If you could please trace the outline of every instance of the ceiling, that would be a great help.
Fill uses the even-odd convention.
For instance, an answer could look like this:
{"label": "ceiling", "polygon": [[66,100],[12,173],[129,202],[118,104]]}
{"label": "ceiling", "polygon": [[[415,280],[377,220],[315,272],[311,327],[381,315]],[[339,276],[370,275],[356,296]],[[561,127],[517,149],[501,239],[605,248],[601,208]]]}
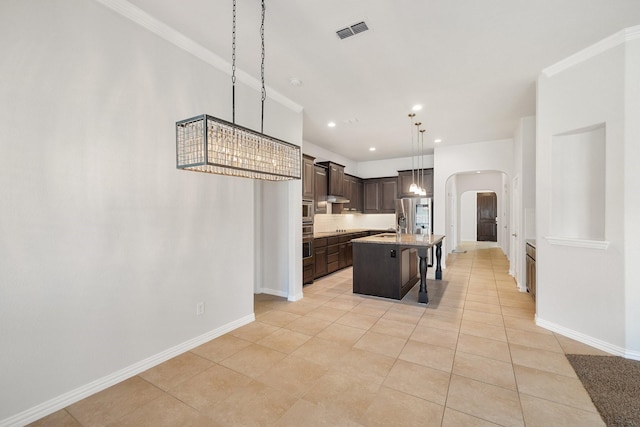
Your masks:
{"label": "ceiling", "polygon": [[[303,139],[357,162],[411,156],[410,112],[413,105],[420,104],[424,107],[415,117],[425,126],[425,150],[433,151],[434,139],[441,137],[443,145],[512,138],[519,118],[535,114],[535,84],[540,71],[624,28],[640,24],[640,0],[634,0],[324,0],[266,0],[266,82],[269,90],[275,90],[304,108]],[[128,0],[133,4],[223,58],[231,59],[232,0]],[[260,2],[256,0],[239,0],[237,6],[237,67],[256,78],[260,77]],[[335,31],[365,20],[369,30],[343,40],[338,38]],[[301,86],[290,85],[292,77],[301,80]],[[326,126],[331,120],[337,124],[333,129]],[[267,102],[265,116],[267,124],[269,111]]]}

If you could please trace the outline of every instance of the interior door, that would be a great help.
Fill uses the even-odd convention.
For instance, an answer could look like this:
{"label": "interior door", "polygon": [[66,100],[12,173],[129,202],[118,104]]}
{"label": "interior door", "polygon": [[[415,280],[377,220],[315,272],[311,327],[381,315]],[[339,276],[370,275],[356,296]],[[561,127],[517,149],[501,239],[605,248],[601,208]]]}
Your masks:
{"label": "interior door", "polygon": [[477,193],[477,241],[486,241],[497,242],[497,195],[493,192],[488,192],[486,193]]}

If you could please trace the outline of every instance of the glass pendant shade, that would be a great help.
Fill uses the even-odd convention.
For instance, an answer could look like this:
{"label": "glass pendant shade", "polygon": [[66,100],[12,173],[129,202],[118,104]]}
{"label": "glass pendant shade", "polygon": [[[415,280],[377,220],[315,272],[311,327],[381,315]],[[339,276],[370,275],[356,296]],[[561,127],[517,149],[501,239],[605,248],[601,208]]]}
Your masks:
{"label": "glass pendant shade", "polygon": [[418,189],[417,185],[414,183],[412,183],[409,188],[409,191],[413,193],[416,193]]}
{"label": "glass pendant shade", "polygon": [[177,122],[176,127],[176,157],[178,169],[274,181],[301,179],[301,151],[300,147],[231,123],[205,114]]}

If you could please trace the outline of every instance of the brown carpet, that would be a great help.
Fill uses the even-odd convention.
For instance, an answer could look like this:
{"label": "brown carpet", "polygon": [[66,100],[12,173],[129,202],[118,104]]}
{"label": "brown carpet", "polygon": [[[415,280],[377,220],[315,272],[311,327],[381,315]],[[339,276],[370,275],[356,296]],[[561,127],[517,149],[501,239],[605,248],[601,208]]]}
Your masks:
{"label": "brown carpet", "polygon": [[566,354],[566,356],[591,398],[607,426],[640,427],[640,362],[613,356],[603,356]]}

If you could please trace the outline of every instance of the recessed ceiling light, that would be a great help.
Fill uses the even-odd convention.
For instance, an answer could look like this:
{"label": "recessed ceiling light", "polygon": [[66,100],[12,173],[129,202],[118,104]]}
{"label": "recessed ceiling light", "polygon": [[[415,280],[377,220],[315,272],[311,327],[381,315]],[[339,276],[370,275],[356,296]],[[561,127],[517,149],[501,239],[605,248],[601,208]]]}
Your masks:
{"label": "recessed ceiling light", "polygon": [[289,80],[289,82],[292,86],[297,87],[301,86],[302,85],[302,81],[299,79],[295,77],[291,77]]}
{"label": "recessed ceiling light", "polygon": [[336,125],[336,123],[334,122],[330,122],[326,125],[329,127],[335,127]]}
{"label": "recessed ceiling light", "polygon": [[375,147],[371,147],[370,146],[369,151],[376,151],[376,148]]}
{"label": "recessed ceiling light", "polygon": [[418,104],[417,104],[412,107],[413,112],[414,111],[418,111],[422,110],[423,106]]}
{"label": "recessed ceiling light", "polygon": [[438,143],[442,142],[442,139],[436,139],[435,138],[434,143]]}

